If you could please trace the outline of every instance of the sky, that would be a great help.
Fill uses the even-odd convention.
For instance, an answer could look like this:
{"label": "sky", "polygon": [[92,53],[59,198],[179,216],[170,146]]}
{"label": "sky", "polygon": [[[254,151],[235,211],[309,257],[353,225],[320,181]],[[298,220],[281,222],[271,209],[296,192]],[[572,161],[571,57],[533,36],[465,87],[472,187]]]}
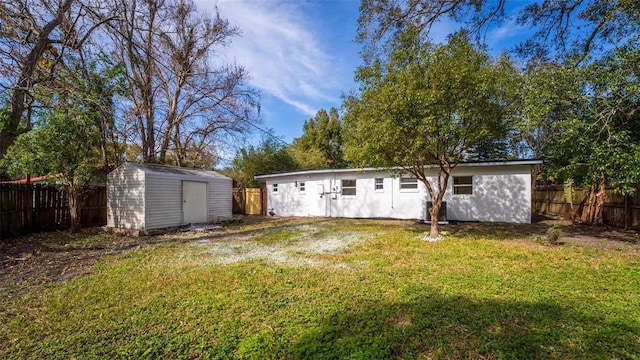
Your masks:
{"label": "sky", "polygon": [[[358,88],[353,79],[355,70],[362,62],[360,55],[361,45],[355,42],[360,0],[195,0],[199,8],[213,14],[217,5],[221,16],[240,29],[241,35],[235,38],[225,52],[226,61],[235,62],[245,68],[249,75],[248,85],[259,90],[261,95],[261,129],[272,129],[274,134],[287,143],[302,135],[303,123],[314,116],[321,109],[339,108],[342,102],[341,96]],[[487,43],[491,52],[496,54],[513,45],[527,31],[510,22],[487,33]],[[439,42],[459,27],[455,23],[442,21],[431,32],[434,41]],[[264,134],[256,128],[256,133],[249,140],[256,144]]]}

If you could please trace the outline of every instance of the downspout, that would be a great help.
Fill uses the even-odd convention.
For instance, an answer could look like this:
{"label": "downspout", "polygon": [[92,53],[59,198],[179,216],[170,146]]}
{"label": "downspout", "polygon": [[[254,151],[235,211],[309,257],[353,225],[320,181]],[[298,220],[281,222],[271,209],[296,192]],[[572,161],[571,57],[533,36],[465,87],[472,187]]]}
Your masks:
{"label": "downspout", "polygon": [[332,170],[333,179],[330,182],[329,210],[329,217],[333,217],[332,213],[333,203],[333,199],[334,201],[333,195],[335,187],[336,179],[335,175],[335,171]]}
{"label": "downspout", "polygon": [[391,209],[394,209],[394,179],[395,178],[391,177]]}

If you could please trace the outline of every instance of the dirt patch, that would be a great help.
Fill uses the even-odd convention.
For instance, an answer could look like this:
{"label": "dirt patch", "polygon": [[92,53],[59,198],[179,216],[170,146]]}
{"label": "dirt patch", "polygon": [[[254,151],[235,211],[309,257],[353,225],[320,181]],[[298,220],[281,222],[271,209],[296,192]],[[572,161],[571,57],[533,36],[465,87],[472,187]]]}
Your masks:
{"label": "dirt patch", "polygon": [[583,224],[572,224],[568,221],[558,220],[544,220],[536,223],[528,224],[486,223],[464,222],[453,222],[447,225],[443,225],[441,229],[455,235],[491,236],[500,239],[530,239],[537,236],[544,237],[548,229],[555,224],[562,225],[563,236],[562,241],[567,244],[594,248],[617,249],[621,246],[626,246],[629,250],[640,253],[640,245],[638,241],[638,231],[602,226],[598,226]]}
{"label": "dirt patch", "polygon": [[98,228],[87,228],[71,236],[67,231],[57,231],[32,234],[10,239],[3,240],[0,244],[0,289],[13,294],[44,283],[64,281],[86,273],[101,256],[118,254],[138,246],[137,239],[109,234]]}
{"label": "dirt patch", "polygon": [[260,216],[244,216],[235,218],[232,225],[208,231],[198,231],[151,236],[129,236],[106,231],[101,228],[85,228],[72,235],[67,231],[55,231],[32,234],[0,240],[0,299],[18,295],[35,286],[48,283],[68,280],[86,274],[97,261],[106,256],[113,256],[138,248],[165,242],[194,242],[209,243],[215,239],[221,239],[231,236],[242,238],[248,238],[265,230],[278,228],[284,226],[311,224],[319,220],[307,218],[284,218]]}
{"label": "dirt patch", "polygon": [[361,240],[363,236],[356,232],[340,232],[329,234],[324,234],[319,227],[305,223],[296,225],[283,225],[277,229],[277,233],[297,234],[295,236],[284,241],[278,241],[271,243],[265,243],[257,241],[262,234],[269,233],[272,229],[259,231],[248,234],[240,234],[224,239],[217,238],[210,242],[200,240],[195,244],[206,247],[209,253],[213,255],[212,261],[216,263],[227,264],[253,259],[262,259],[292,266],[320,266],[325,265],[323,261],[313,258],[313,254],[322,254],[335,253]]}

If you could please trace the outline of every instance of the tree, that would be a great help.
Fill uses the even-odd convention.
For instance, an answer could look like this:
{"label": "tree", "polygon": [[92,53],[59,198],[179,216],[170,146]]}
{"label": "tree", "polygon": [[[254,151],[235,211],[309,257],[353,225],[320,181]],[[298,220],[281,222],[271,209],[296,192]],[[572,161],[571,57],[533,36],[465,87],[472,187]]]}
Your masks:
{"label": "tree", "polygon": [[305,149],[298,143],[294,140],[292,144],[286,147],[286,151],[293,159],[299,169],[303,169],[307,170],[312,169],[321,169],[328,168],[327,160],[325,156],[320,149],[315,148]]}
{"label": "tree", "polygon": [[[514,127],[510,137],[511,142],[510,151],[515,158],[533,158],[540,159],[550,156],[550,149],[563,140],[567,123],[585,116],[583,112],[586,99],[584,73],[581,69],[566,63],[549,62],[540,64],[513,75],[516,80],[514,101],[510,104],[514,118]],[[532,185],[543,171],[542,165],[534,167],[532,174]]]}
{"label": "tree", "polygon": [[582,104],[582,116],[569,118],[561,124],[563,135],[558,142],[553,144],[547,153],[550,170],[559,180],[570,180],[576,185],[585,187],[588,191],[587,200],[582,215],[582,221],[597,224],[603,224],[603,210],[607,186],[614,187],[615,192],[626,195],[635,193],[640,179],[640,80],[640,51],[636,48],[622,48],[611,52],[606,56],[581,70],[581,78],[585,79],[584,90],[586,100]]}
{"label": "tree", "polygon": [[[634,0],[582,0],[554,1],[540,0],[531,2],[522,8],[516,16],[516,24],[533,29],[534,34],[516,47],[515,52],[529,60],[523,72],[514,77],[519,78],[511,108],[515,127],[510,133],[512,156],[527,154],[545,159],[546,174],[588,189],[589,195],[582,221],[601,224],[606,186],[613,186],[616,192],[627,194],[635,192],[640,172],[638,153],[638,75],[640,35],[640,3]],[[372,63],[380,51],[389,47],[409,28],[415,27],[419,33],[427,36],[435,23],[447,17],[461,24],[461,31],[473,35],[477,43],[483,43],[487,30],[511,20],[506,1],[436,0],[363,0],[359,19],[358,40],[365,45],[365,61]],[[534,177],[545,169],[534,168]]]}
{"label": "tree", "polygon": [[75,232],[79,226],[79,210],[82,206],[80,200],[86,187],[94,181],[105,180],[107,171],[118,163],[120,146],[106,143],[105,124],[113,124],[112,100],[118,74],[117,68],[108,68],[98,69],[93,61],[90,68],[82,70],[79,63],[70,71],[60,77],[64,83],[59,92],[53,95],[56,105],[52,111],[39,117],[33,130],[20,135],[9,148],[1,164],[12,175],[34,174],[43,175],[54,175],[54,182],[67,190],[71,222],[71,232]]}
{"label": "tree", "polygon": [[137,142],[142,153],[141,160],[145,162],[173,162],[179,166],[189,163],[198,166],[208,166],[200,159],[208,159],[217,139],[224,136],[241,136],[247,132],[258,110],[257,92],[245,85],[247,74],[242,67],[235,65],[218,65],[213,62],[219,52],[240,32],[217,13],[212,17],[199,13],[193,2],[188,0],[115,0],[122,15],[117,27],[111,29],[115,55],[125,66],[128,82],[130,106],[124,114],[130,142]]}
{"label": "tree", "polygon": [[[344,103],[347,110],[344,121],[345,133],[345,156],[349,162],[361,166],[373,166],[399,169],[414,176],[425,185],[432,203],[431,218],[436,220],[448,184],[451,171],[481,142],[492,142],[505,137],[507,114],[503,75],[511,64],[504,60],[495,63],[484,53],[470,43],[466,36],[452,37],[447,45],[434,45],[424,42],[416,29],[409,28],[390,51],[386,61],[378,60],[357,70],[356,78],[360,83],[360,97],[352,96]],[[431,221],[431,237],[438,237],[438,221]],[[435,178],[428,176],[428,170],[435,167],[437,174]]]}
{"label": "tree", "polygon": [[[563,54],[578,54],[578,63],[595,50],[601,50],[607,45],[619,45],[621,41],[635,42],[640,28],[640,6],[636,0],[577,0],[559,1],[536,0],[523,7],[516,17],[516,23],[535,30],[534,35],[519,45],[517,49],[520,54],[537,59],[545,59],[551,49]],[[436,23],[444,19],[451,19],[461,24],[463,30],[482,40],[486,32],[491,26],[499,25],[511,20],[506,8],[508,2],[504,0],[363,0],[360,7],[360,16],[358,22],[358,40],[365,44],[365,58],[371,59],[381,46],[391,44],[410,26],[417,26],[419,31],[427,35]]]}
{"label": "tree", "polygon": [[228,175],[234,179],[237,187],[248,188],[264,187],[264,182],[253,179],[255,175],[274,173],[296,170],[299,168],[292,156],[288,152],[284,143],[272,136],[264,138],[258,147],[250,146],[237,152],[232,164],[232,168],[228,171]]}
{"label": "tree", "polygon": [[341,123],[337,108],[332,107],[328,113],[323,109],[319,110],[315,116],[304,123],[303,128],[303,135],[295,139],[291,147],[292,154],[302,168],[306,169],[319,168],[340,168],[345,166],[346,164],[343,158]]}
{"label": "tree", "polygon": [[54,1],[36,0],[0,0],[0,77],[1,97],[10,99],[10,111],[0,124],[0,159],[3,158],[8,148],[18,135],[31,129],[37,97],[33,92],[42,87],[46,88],[55,81],[58,71],[63,68],[66,53],[75,52],[83,47],[94,31],[101,23],[111,20],[109,16],[99,19],[88,16],[90,7],[77,0],[58,0]]}

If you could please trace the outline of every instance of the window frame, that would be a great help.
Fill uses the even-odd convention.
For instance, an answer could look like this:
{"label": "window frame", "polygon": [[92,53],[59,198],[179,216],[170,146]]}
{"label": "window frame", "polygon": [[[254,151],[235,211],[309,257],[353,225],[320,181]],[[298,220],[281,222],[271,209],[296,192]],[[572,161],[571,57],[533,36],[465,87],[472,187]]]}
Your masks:
{"label": "window frame", "polygon": [[[341,187],[340,191],[342,196],[351,196],[355,197],[357,194],[357,180],[355,179],[341,179]],[[350,182],[352,181],[353,182],[353,186],[345,186],[345,182]],[[350,190],[353,189],[353,194],[345,194],[345,190]]]}
{"label": "window frame", "polygon": [[[453,178],[452,185],[453,195],[473,195],[473,178],[472,174],[467,176],[454,176]],[[456,184],[456,180],[461,179],[465,179],[470,179],[470,183]],[[469,192],[460,192],[459,193],[460,189],[469,189]]]}
{"label": "window frame", "polygon": [[[401,177],[399,180],[399,190],[402,192],[416,192],[419,190],[419,186],[418,179],[414,177]],[[411,185],[411,187],[406,187],[407,185]]]}
{"label": "window frame", "polygon": [[302,194],[305,194],[306,192],[306,185],[305,181],[299,181],[298,184],[298,192]]}
{"label": "window frame", "polygon": [[384,192],[384,178],[374,178],[374,191],[377,192]]}
{"label": "window frame", "polygon": [[273,185],[272,183],[272,190],[271,192],[275,194],[279,193],[278,187],[278,183],[274,183]]}

